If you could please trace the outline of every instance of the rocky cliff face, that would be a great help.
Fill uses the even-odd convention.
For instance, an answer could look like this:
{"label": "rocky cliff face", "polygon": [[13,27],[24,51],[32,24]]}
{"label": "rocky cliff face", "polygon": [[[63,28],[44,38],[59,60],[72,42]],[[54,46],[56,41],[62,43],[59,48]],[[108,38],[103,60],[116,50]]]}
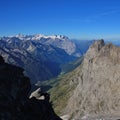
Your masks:
{"label": "rocky cliff face", "polygon": [[84,60],[81,66],[81,71],[77,77],[78,79],[78,84],[74,91],[72,96],[71,97],[66,108],[65,113],[70,115],[72,117],[70,118],[79,119],[82,117],[85,119],[89,119],[86,117],[93,117],[98,116],[96,117],[105,116],[119,116],[120,114],[120,66],[120,48],[110,44],[105,45],[104,40],[99,40],[101,41],[96,41],[89,49],[85,56],[84,55]]}
{"label": "rocky cliff face", "polygon": [[[39,100],[34,97],[31,97],[29,100],[28,94],[30,90],[31,87],[29,78],[25,77],[23,73],[23,69],[20,68],[12,65],[10,65],[4,62],[3,58],[0,55],[0,119],[3,120],[61,120],[54,112],[51,105],[48,100],[45,99]],[[48,95],[47,93],[46,95]]]}

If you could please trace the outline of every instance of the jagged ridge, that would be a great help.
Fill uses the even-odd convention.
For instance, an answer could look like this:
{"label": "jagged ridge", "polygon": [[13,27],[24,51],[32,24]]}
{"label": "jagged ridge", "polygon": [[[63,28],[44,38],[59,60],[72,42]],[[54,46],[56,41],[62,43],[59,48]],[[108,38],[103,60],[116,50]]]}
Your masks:
{"label": "jagged ridge", "polygon": [[119,60],[120,54],[120,48],[110,44],[105,45],[104,41],[103,40],[97,41],[89,48],[89,49],[84,58],[84,60],[82,64],[82,72],[80,72],[80,76],[78,76],[79,83],[74,91],[74,92],[70,99],[65,111],[69,114],[70,112],[73,118],[77,119],[83,116],[92,116],[92,117],[96,116],[100,117],[101,116],[115,116],[120,115],[120,94],[119,96],[120,90],[119,88],[120,84],[120,64]]}

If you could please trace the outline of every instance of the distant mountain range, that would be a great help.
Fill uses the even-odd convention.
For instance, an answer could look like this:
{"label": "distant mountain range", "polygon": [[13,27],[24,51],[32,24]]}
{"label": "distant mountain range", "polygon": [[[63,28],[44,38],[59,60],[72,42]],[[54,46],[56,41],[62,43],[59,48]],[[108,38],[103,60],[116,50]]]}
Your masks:
{"label": "distant mountain range", "polygon": [[29,76],[32,82],[33,83],[37,83],[35,82],[40,81],[47,80],[56,76],[61,72],[61,68],[60,66],[67,63],[72,61],[80,57],[81,57],[84,52],[84,51],[81,50],[79,46],[76,42],[70,40],[68,37],[60,35],[46,36],[40,34],[34,35],[26,35],[18,34],[20,35],[5,37],[1,37],[0,40],[0,55],[2,55],[7,63],[13,64],[21,67],[25,69],[25,74]]}
{"label": "distant mountain range", "polygon": [[[33,35],[27,35],[17,34],[19,35],[5,37],[1,37],[0,40],[0,55],[2,55],[7,63],[8,63],[19,66],[25,69],[25,74],[30,77],[32,83],[36,83],[37,81],[41,81],[48,80],[51,78],[53,78],[60,74],[62,72],[62,68],[64,68],[65,71],[63,72],[67,72],[66,70],[73,68],[74,68],[73,64],[72,67],[69,68],[69,62],[71,62],[77,59],[86,53],[86,52],[91,44],[94,43],[94,40],[71,40],[67,37],[62,35],[57,35],[47,36],[39,34]],[[64,64],[65,64],[65,66],[61,68]],[[67,68],[67,69],[65,68],[66,66]],[[117,44],[119,43],[118,41]]]}
{"label": "distant mountain range", "polygon": [[82,40],[72,39],[72,40],[76,45],[82,55],[84,55],[86,53],[90,46],[91,45],[96,41],[94,40]]}

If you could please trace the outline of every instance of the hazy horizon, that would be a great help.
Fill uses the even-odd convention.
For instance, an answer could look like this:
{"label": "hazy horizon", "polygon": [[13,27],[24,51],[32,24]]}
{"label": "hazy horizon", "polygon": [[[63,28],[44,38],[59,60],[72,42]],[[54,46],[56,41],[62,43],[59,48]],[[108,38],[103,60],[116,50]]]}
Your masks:
{"label": "hazy horizon", "polygon": [[87,38],[83,37],[82,39],[82,37],[76,38],[70,38],[69,36],[61,34],[48,34],[50,35],[46,34],[37,33],[35,34],[36,33],[32,34],[25,34],[20,33],[16,34],[6,35],[0,36],[1,38],[4,37],[14,37],[19,35],[23,35],[27,36],[32,35],[39,35],[48,36],[52,36],[56,35],[59,36],[60,35],[68,37],[70,40],[87,40],[85,41],[92,40],[98,40],[102,39],[106,41],[116,41],[120,40],[120,38]]}

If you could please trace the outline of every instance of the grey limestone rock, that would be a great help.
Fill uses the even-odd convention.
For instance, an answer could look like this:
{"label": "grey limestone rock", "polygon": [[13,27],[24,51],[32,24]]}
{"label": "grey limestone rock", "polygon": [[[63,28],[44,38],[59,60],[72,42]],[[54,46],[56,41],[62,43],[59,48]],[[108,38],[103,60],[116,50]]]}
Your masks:
{"label": "grey limestone rock", "polygon": [[82,65],[82,69],[80,73],[78,84],[73,94],[69,100],[68,104],[65,110],[65,114],[70,114],[72,119],[73,118],[77,120],[78,120],[83,116],[87,116],[85,115],[92,116],[106,116],[119,116],[120,114],[120,48],[111,44],[109,44],[105,45],[104,40],[99,40],[101,41],[96,41],[89,49],[87,53],[85,54],[84,59]]}

